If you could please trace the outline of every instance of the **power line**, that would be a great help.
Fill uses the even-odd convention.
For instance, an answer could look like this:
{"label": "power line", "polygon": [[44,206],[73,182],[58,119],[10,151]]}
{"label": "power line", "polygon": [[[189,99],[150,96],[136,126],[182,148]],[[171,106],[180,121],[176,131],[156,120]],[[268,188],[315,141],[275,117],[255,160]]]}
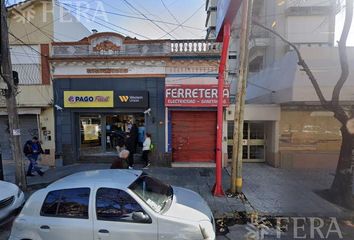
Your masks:
{"label": "power line", "polygon": [[[193,16],[194,18],[194,15],[198,13],[198,11],[204,6],[204,2],[195,12],[193,12],[191,16],[186,19],[180,24],[173,29],[172,28],[171,33],[180,27],[185,23],[191,19]],[[161,37],[160,38],[160,39],[165,37],[169,34],[167,33]]]}
{"label": "power line", "polygon": [[[125,14],[115,13],[117,12],[108,11],[97,9],[92,8],[83,6],[80,6],[80,8],[100,12],[118,16],[123,17],[129,18],[142,20],[147,21],[153,21],[158,23],[162,23],[175,26],[178,26],[179,24],[166,21],[149,18],[139,17]],[[182,27],[196,30],[204,30],[204,29],[191,26],[183,25],[182,26]],[[56,2],[58,2],[63,5],[64,5],[77,8],[75,5],[58,1]],[[105,4],[113,8],[118,10],[118,8],[116,8],[113,6],[105,2]],[[151,13],[150,15],[152,15]]]}
{"label": "power line", "polygon": [[[138,36],[142,37],[146,39],[152,39],[148,37],[130,30],[117,25],[99,18],[97,19],[103,22],[111,25],[115,27],[119,28],[123,30],[134,34]],[[91,19],[84,15],[79,13],[75,13],[78,15],[90,21],[98,24],[113,31],[117,32],[123,35],[127,35],[123,33],[118,31],[115,29],[99,22],[93,19]],[[71,5],[72,6],[66,5],[69,7],[73,9],[78,10],[75,6]],[[94,18],[95,18],[95,16],[91,14],[87,13],[84,14],[86,14]],[[74,14],[75,14],[73,11],[67,8],[67,10]]]}
{"label": "power line", "polygon": [[168,35],[175,39],[176,39],[172,34],[168,32],[160,26],[154,21],[150,19],[143,13],[138,9],[135,7],[130,3],[126,0],[123,0],[126,4],[139,13],[145,18],[148,20],[157,27]]}
{"label": "power line", "polygon": [[195,36],[197,36],[196,34],[188,29],[184,28],[184,26],[182,24],[172,12],[165,3],[164,0],[160,0],[165,9],[167,10],[170,16],[172,16],[176,22],[178,27],[178,25],[181,25],[182,29],[183,28],[190,33]]}

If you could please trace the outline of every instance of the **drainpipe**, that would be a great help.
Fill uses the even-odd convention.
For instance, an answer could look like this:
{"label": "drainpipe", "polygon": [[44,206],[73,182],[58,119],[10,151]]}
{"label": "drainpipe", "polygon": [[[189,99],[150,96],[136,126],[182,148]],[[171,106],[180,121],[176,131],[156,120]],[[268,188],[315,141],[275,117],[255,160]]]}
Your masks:
{"label": "drainpipe", "polygon": [[216,151],[216,182],[213,188],[212,192],[214,196],[224,196],[224,192],[222,186],[222,149],[223,127],[223,93],[224,89],[225,69],[227,59],[228,55],[229,42],[230,38],[230,27],[231,29],[230,23],[225,23],[223,27],[223,43],[221,56],[218,75],[218,94],[217,117],[217,128]]}

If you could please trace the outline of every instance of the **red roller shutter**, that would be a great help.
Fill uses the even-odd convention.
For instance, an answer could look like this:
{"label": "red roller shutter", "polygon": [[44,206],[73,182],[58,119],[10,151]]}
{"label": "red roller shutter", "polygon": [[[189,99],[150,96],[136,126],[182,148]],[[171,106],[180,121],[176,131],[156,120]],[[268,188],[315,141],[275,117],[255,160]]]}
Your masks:
{"label": "red roller shutter", "polygon": [[174,111],[171,116],[172,122],[172,135],[173,157],[173,161],[178,162],[215,162],[216,127],[216,112],[198,111]]}

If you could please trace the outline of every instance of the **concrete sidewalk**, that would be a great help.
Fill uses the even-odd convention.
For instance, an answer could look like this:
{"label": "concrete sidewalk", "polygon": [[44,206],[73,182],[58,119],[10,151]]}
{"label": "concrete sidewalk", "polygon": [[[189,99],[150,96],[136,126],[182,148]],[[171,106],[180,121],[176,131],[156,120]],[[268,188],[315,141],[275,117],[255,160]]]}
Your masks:
{"label": "concrete sidewalk", "polygon": [[327,201],[318,194],[319,191],[329,189],[334,178],[334,172],[323,170],[315,170],[291,169],[291,170],[275,168],[265,164],[245,163],[243,167],[244,185],[243,192],[254,209],[262,215],[285,216],[327,217],[334,217],[345,218],[354,216],[353,212],[349,211]]}
{"label": "concrete sidewalk", "polygon": [[[334,173],[329,171],[319,170],[289,170],[274,168],[265,164],[251,163],[245,163],[243,167],[244,186],[243,191],[251,206],[243,204],[241,200],[227,197],[218,198],[211,195],[211,190],[215,181],[213,168],[163,168],[153,167],[144,171],[169,184],[188,188],[194,190],[204,197],[217,217],[234,213],[236,211],[255,211],[262,215],[282,216],[333,217],[347,218],[353,216],[353,212],[342,208],[323,199],[317,192],[329,188],[334,177]],[[77,164],[73,165],[48,169],[43,177],[37,176],[28,178],[28,185],[36,188],[43,187],[63,177],[76,172],[99,169],[105,169],[109,168],[109,164]],[[9,163],[5,165],[5,176],[8,181],[14,181],[14,165]],[[229,168],[223,171],[223,182],[224,190],[228,190],[230,181]]]}
{"label": "concrete sidewalk", "polygon": [[[214,173],[214,168],[165,168],[153,167],[148,169],[143,170],[150,175],[155,177],[168,184],[187,188],[199,193],[208,203],[212,210],[215,217],[219,218],[228,215],[232,216],[235,211],[246,211],[245,207],[240,199],[223,197],[215,197],[210,193],[215,182]],[[43,177],[37,176],[27,178],[28,186],[35,189],[44,187],[53,182],[61,178],[77,172],[101,169],[108,169],[111,164],[76,164],[72,165],[48,169]],[[224,190],[228,188],[229,178],[225,169],[223,175]]]}

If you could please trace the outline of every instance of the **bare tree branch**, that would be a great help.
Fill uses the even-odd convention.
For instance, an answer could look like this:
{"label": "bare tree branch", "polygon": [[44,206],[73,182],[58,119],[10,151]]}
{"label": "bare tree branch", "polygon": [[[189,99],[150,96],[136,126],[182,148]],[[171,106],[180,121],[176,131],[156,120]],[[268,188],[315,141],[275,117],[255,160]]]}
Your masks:
{"label": "bare tree branch", "polygon": [[339,53],[341,68],[341,74],[339,79],[335,86],[335,87],[332,94],[332,105],[336,107],[339,103],[339,98],[340,92],[349,75],[349,67],[347,53],[347,49],[346,45],[348,37],[351,27],[353,16],[353,0],[346,0],[346,13],[344,25],[340,40],[338,43]]}
{"label": "bare tree branch", "polygon": [[329,103],[325,98],[323,94],[317,81],[312,72],[304,60],[297,46],[289,41],[277,32],[270,28],[262,24],[255,20],[253,20],[253,24],[270,32],[278,37],[284,42],[290,46],[294,49],[298,57],[298,65],[303,67],[303,69],[308,76],[315,90],[317,95],[319,98],[321,103],[324,107],[328,109],[330,108],[330,104]]}

